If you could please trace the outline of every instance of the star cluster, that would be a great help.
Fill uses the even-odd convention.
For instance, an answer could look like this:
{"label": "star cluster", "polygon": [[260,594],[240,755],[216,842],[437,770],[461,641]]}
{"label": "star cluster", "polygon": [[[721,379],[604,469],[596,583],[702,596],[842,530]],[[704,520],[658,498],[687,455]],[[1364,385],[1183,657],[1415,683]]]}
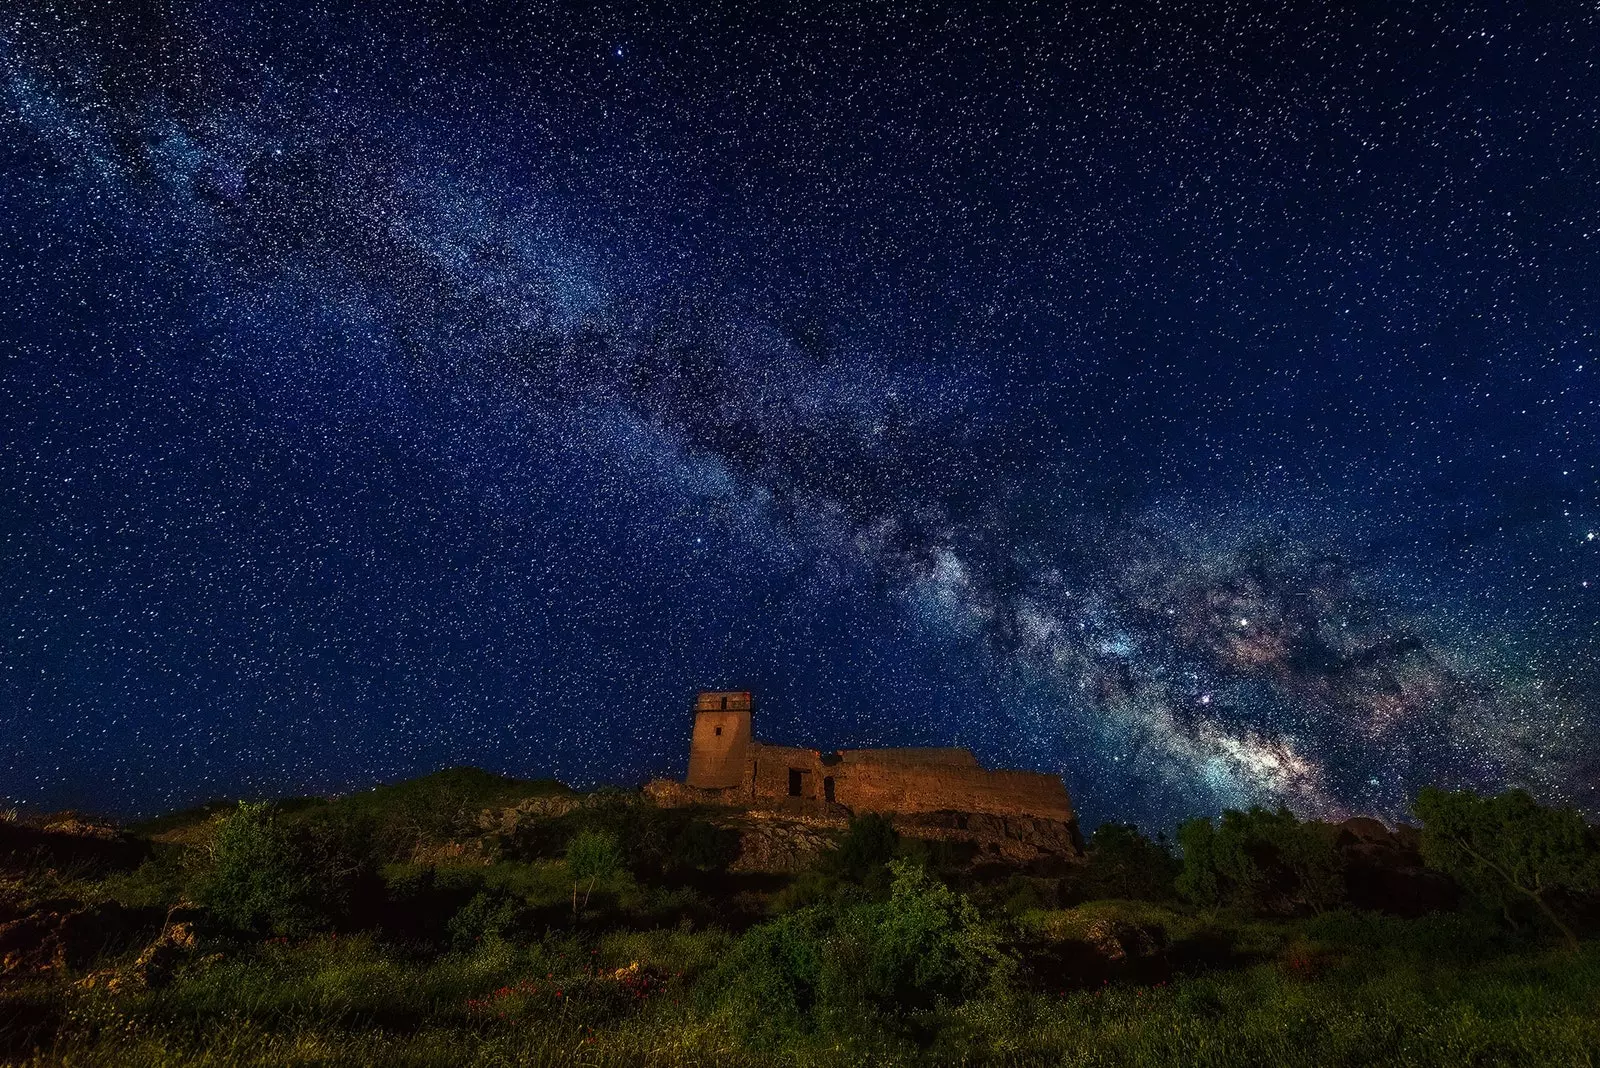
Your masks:
{"label": "star cluster", "polygon": [[1267,5],[473,5],[61,5],[28,0],[0,18],[0,631],[0,802],[145,813],[221,795],[340,791],[457,762],[586,784],[681,772],[692,691],[736,684],[759,692],[763,736],[825,745],[964,744],[991,763],[1062,773],[1087,818],[1169,823],[1228,805],[1281,802],[1305,814],[1402,816],[1421,784],[1525,787],[1600,812],[1600,505],[1600,59],[1600,17],[1577,3],[1522,16],[1445,3],[1395,10]]}

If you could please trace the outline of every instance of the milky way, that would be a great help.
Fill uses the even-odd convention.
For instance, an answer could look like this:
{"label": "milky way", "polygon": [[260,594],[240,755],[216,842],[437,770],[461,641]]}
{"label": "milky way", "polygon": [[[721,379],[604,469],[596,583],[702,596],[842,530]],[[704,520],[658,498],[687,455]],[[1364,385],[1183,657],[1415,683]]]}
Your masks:
{"label": "milky way", "polygon": [[144,813],[217,796],[341,791],[458,762],[587,784],[681,773],[693,690],[742,685],[759,693],[762,736],[810,744],[965,744],[990,763],[1061,772],[1088,820],[1131,819],[1154,828],[1226,806],[1281,802],[1304,814],[1402,816],[1421,784],[1525,787],[1600,812],[1600,465],[1600,26],[1591,4],[1517,20],[1453,9],[1279,12],[1273,5],[1146,10],[778,8],[303,8],[179,4],[98,14],[30,3],[0,22],[0,473],[5,569],[0,575],[0,801]]}

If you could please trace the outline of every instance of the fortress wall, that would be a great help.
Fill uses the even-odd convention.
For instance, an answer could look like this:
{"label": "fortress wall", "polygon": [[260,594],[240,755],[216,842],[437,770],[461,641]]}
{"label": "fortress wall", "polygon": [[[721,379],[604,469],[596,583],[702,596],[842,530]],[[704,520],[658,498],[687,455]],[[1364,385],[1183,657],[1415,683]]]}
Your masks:
{"label": "fortress wall", "polygon": [[789,769],[800,769],[803,773],[801,778],[802,798],[818,798],[822,796],[822,784],[823,772],[819,754],[816,750],[756,743],[750,747],[749,766],[746,772],[747,780],[753,784],[753,796],[758,799],[772,800],[790,797]]}
{"label": "fortress wall", "polygon": [[980,767],[976,757],[967,749],[956,747],[884,749],[846,749],[838,752],[845,765],[869,764],[902,766],[907,765],[943,765],[976,768]]}
{"label": "fortress wall", "polygon": [[990,771],[977,767],[933,766],[892,766],[869,763],[846,764],[836,782],[836,800],[856,811],[877,811],[909,814],[945,810],[1003,815],[1025,815],[1067,822],[1074,818],[1069,797],[1059,777],[1024,771]]}

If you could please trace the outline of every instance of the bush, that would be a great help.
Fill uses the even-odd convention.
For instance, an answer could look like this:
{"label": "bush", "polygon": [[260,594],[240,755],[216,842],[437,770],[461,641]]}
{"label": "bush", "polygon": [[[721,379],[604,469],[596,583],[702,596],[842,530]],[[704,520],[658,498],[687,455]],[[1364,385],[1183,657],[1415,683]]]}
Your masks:
{"label": "bush", "polygon": [[774,1047],[812,1028],[821,980],[826,939],[832,928],[833,917],[826,909],[809,907],[752,928],[739,941],[731,954],[703,988],[730,1010],[733,1023],[742,1036],[755,1047]]}
{"label": "bush", "polygon": [[874,876],[880,874],[895,855],[900,838],[891,821],[878,813],[869,812],[851,818],[845,834],[830,858],[831,866],[842,876],[858,883],[866,883]]}
{"label": "bush", "polygon": [[1188,901],[1206,907],[1222,904],[1266,913],[1318,912],[1338,905],[1344,898],[1343,862],[1336,848],[1337,829],[1318,822],[1300,822],[1284,807],[1273,813],[1255,806],[1248,811],[1225,810],[1219,829],[1203,818],[1186,821],[1178,831],[1184,859],[1175,886]]}
{"label": "bush", "polygon": [[670,845],[664,866],[671,869],[716,872],[724,871],[738,854],[740,836],[735,832],[722,829],[702,819],[692,819],[681,830]]}
{"label": "bush", "polygon": [[[864,969],[831,969],[834,984],[845,989],[857,989],[876,1009],[890,1013],[931,1007],[944,1001],[958,1001],[977,992],[987,983],[1003,983],[1010,976],[1010,959],[1001,951],[999,935],[982,921],[973,903],[913,864],[896,860],[888,864],[894,880],[888,902],[858,906],[850,912],[840,942],[857,941]],[[843,965],[846,954],[836,947],[832,963]]]}
{"label": "bush", "polygon": [[287,830],[280,824],[270,803],[242,803],[219,823],[212,851],[212,867],[200,878],[196,895],[218,920],[243,933],[294,936],[306,934],[318,925],[315,888]]}
{"label": "bush", "polygon": [[892,884],[887,901],[809,907],[750,929],[709,986],[732,1011],[737,1028],[758,1045],[772,1045],[793,1034],[813,1031],[825,1023],[830,1031],[849,1031],[854,1023],[871,1017],[893,1017],[964,1000],[987,989],[1005,989],[1014,973],[1014,960],[1002,950],[998,932],[983,922],[971,902],[914,864],[898,860],[888,863]]}
{"label": "bush", "polygon": [[1085,895],[1091,898],[1114,898],[1156,901],[1170,899],[1175,893],[1174,883],[1179,866],[1172,854],[1161,844],[1152,841],[1131,824],[1107,823],[1097,828],[1088,846],[1088,863],[1080,884]]}
{"label": "bush", "polygon": [[519,940],[531,934],[527,921],[529,912],[526,901],[512,893],[497,889],[486,889],[475,894],[449,921],[447,925],[453,947],[462,950],[484,942],[509,941]]}

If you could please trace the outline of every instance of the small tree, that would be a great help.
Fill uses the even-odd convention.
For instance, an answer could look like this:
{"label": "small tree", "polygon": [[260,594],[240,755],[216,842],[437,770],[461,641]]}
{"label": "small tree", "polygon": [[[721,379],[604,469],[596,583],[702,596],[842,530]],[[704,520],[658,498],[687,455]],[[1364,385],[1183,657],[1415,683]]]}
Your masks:
{"label": "small tree", "polygon": [[572,904],[574,921],[580,913],[578,894],[579,885],[586,879],[588,884],[583,895],[582,907],[586,908],[591,894],[597,881],[610,878],[618,872],[622,865],[622,855],[617,837],[609,832],[586,829],[574,836],[567,847],[566,864],[574,882]]}
{"label": "small tree", "polygon": [[200,879],[196,894],[218,919],[240,931],[288,936],[306,933],[314,924],[316,916],[311,904],[313,883],[286,828],[280,824],[270,803],[242,803],[219,823],[212,850],[211,867]]}
{"label": "small tree", "polygon": [[1133,825],[1112,822],[1101,825],[1094,833],[1088,848],[1089,861],[1084,882],[1084,890],[1093,897],[1157,900],[1171,897],[1178,865],[1166,848],[1146,837]]}
{"label": "small tree", "polygon": [[1304,907],[1316,912],[1337,905],[1344,895],[1343,863],[1335,844],[1337,829],[1325,824],[1299,821],[1286,808],[1270,811],[1255,806],[1248,811],[1226,810],[1217,829],[1206,819],[1191,820],[1180,826],[1179,839],[1184,853],[1182,870],[1176,882],[1180,893],[1197,904],[1212,906],[1223,903],[1259,911],[1284,912]]}
{"label": "small tree", "polygon": [[1207,908],[1214,908],[1221,903],[1222,889],[1218,874],[1215,853],[1215,831],[1209,819],[1197,817],[1184,822],[1178,829],[1178,840],[1182,855],[1181,868],[1175,882],[1176,888],[1181,896],[1192,903]]}
{"label": "small tree", "polygon": [[998,934],[983,922],[971,901],[911,862],[895,860],[888,863],[893,882],[888,902],[859,906],[853,914],[855,928],[867,950],[864,973],[847,977],[850,984],[862,982],[866,996],[880,1008],[901,1011],[914,1007],[928,1007],[944,1000],[956,1000],[974,993],[987,981],[1001,987],[1010,974],[1012,962],[1002,949]]}
{"label": "small tree", "polygon": [[1499,907],[1509,920],[1514,902],[1529,902],[1558,930],[1570,948],[1578,949],[1578,937],[1551,904],[1551,894],[1592,892],[1600,888],[1600,846],[1593,831],[1575,810],[1541,807],[1526,791],[1514,790],[1484,798],[1470,791],[1451,792],[1428,788],[1421,791],[1414,811],[1422,821],[1422,852],[1426,863],[1452,876],[1482,900]]}
{"label": "small tree", "polygon": [[851,818],[847,829],[831,859],[839,873],[857,883],[866,882],[869,877],[882,871],[894,856],[900,841],[900,836],[889,819],[877,812],[867,812]]}

